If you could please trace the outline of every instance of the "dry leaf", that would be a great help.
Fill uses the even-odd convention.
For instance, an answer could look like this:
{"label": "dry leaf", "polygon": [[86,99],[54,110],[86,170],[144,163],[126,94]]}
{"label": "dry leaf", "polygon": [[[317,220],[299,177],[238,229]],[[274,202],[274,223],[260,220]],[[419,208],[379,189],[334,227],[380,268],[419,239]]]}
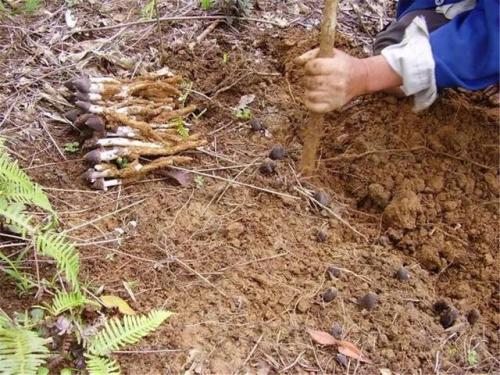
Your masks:
{"label": "dry leaf", "polygon": [[117,296],[109,295],[105,295],[100,297],[101,300],[103,304],[106,308],[114,308],[114,307],[118,308],[119,312],[126,315],[132,315],[136,314],[134,310],[130,307],[126,301],[121,298]]}
{"label": "dry leaf", "polygon": [[68,28],[72,29],[76,26],[77,22],[77,21],[76,17],[74,17],[70,9],[67,9],[65,13],[65,21]]}
{"label": "dry leaf", "polygon": [[329,334],[327,332],[310,329],[307,329],[307,331],[310,335],[313,340],[314,341],[319,344],[329,346],[334,345],[338,345],[339,341]]}
{"label": "dry leaf", "polygon": [[361,350],[351,343],[346,341],[338,341],[338,352],[348,357],[350,357],[364,363],[372,363],[372,361],[366,356],[361,352]]}
{"label": "dry leaf", "polygon": [[390,369],[384,368],[380,368],[379,371],[380,371],[380,375],[392,375],[392,371]]}

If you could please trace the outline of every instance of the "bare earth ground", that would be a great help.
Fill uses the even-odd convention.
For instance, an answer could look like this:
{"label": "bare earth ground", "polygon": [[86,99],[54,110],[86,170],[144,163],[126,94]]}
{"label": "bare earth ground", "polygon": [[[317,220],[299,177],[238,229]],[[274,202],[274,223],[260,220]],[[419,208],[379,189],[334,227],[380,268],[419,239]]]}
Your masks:
{"label": "bare earth ground", "polygon": [[[157,24],[71,34],[64,21],[64,3],[49,3],[34,17],[4,18],[0,30],[2,76],[0,94],[2,109],[0,135],[7,138],[9,148],[36,181],[44,185],[72,238],[80,244],[85,282],[128,299],[138,312],[164,306],[177,314],[156,333],[126,354],[116,354],[126,374],[328,373],[377,374],[382,367],[403,374],[450,373],[497,373],[500,369],[498,361],[499,306],[498,253],[498,211],[500,184],[498,173],[498,109],[488,107],[480,94],[445,92],[427,113],[413,114],[411,101],[381,96],[358,99],[339,112],[327,116],[328,127],[322,143],[321,162],[316,176],[307,182],[297,177],[295,166],[301,152],[300,127],[307,122],[307,112],[300,103],[300,71],[291,60],[317,43],[317,32],[307,30],[319,20],[319,2],[268,2],[260,1],[250,16],[295,21],[288,29],[246,21],[220,25],[191,51],[188,46],[212,21],[162,23],[163,63],[194,83],[189,101],[207,110],[195,126],[209,139],[212,157],[199,152],[191,169],[290,195],[271,194],[248,186],[234,185],[204,176],[183,188],[157,174],[148,180],[103,193],[92,191],[80,177],[86,168],[81,153],[61,155],[56,148],[79,138],[69,125],[52,120],[66,108],[48,97],[67,79],[83,72],[123,76],[161,68]],[[338,46],[362,56],[369,41],[387,17],[383,4],[365,3],[361,25],[351,6],[343,2]],[[137,2],[104,3],[88,1],[70,8],[83,29],[138,20],[142,5]],[[307,327],[329,331],[335,322],[343,327],[342,337],[363,349],[375,364],[338,363],[335,350],[313,344],[306,332]],[[254,118],[264,123],[270,135],[252,131],[248,123],[237,120],[231,113],[242,95],[256,95],[251,107]],[[331,196],[330,208],[362,235],[358,235],[326,211],[318,212],[300,192],[321,188]],[[258,167],[275,143],[285,144],[289,156],[279,163],[276,174],[263,176]],[[32,295],[18,299],[10,282],[2,274],[1,307],[11,312],[33,302]],[[442,298],[461,312],[456,324],[445,331],[432,307]],[[159,2],[161,15],[203,14],[189,1]],[[378,294],[381,302],[371,311],[361,309],[355,301],[370,290]],[[339,297],[326,305],[320,296],[329,286],[339,289]],[[409,282],[399,282],[393,275],[402,264],[412,272]],[[477,324],[470,325],[464,316],[474,307],[482,314]],[[340,276],[332,279],[325,272],[330,265],[341,269]],[[122,282],[131,284],[137,301],[132,301]],[[471,350],[477,353],[478,363],[467,358]],[[42,271],[50,271],[50,264],[41,263]],[[318,231],[327,236],[320,242]]]}

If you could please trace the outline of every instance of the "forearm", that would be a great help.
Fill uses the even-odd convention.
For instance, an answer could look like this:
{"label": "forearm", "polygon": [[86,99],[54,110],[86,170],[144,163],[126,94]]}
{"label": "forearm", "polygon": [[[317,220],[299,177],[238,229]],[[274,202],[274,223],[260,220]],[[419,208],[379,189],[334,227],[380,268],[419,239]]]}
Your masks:
{"label": "forearm", "polygon": [[368,94],[391,89],[398,88],[404,83],[400,75],[393,70],[385,58],[381,55],[376,56],[370,57],[359,60],[360,66],[360,73],[358,75],[363,83],[360,87],[363,87],[361,94]]}

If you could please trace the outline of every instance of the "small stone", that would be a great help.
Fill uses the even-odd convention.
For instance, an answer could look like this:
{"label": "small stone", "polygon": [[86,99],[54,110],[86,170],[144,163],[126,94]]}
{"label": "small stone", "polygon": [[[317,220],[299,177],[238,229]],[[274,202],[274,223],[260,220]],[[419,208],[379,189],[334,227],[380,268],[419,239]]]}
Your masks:
{"label": "small stone", "polygon": [[330,287],[332,288],[328,288],[322,295],[322,300],[326,303],[328,303],[332,301],[336,298],[338,294],[338,290],[336,288]]}
{"label": "small stone", "polygon": [[327,273],[331,280],[336,279],[334,278],[339,278],[341,274],[341,270],[338,268],[333,266],[329,266],[327,269]]}
{"label": "small stone", "polygon": [[264,126],[261,120],[257,119],[253,119],[251,120],[250,120],[249,124],[251,128],[251,130],[256,132],[264,130],[265,127]]}
{"label": "small stone", "polygon": [[342,354],[338,353],[335,358],[338,363],[346,368],[348,367],[348,360],[346,356]]}
{"label": "small stone", "polygon": [[316,238],[318,242],[322,242],[321,243],[326,241],[328,237],[326,233],[322,230],[318,230],[317,235],[316,233]]}
{"label": "small stone", "polygon": [[260,172],[265,175],[269,175],[274,173],[276,169],[277,165],[275,161],[270,159],[265,159],[262,163],[259,169]]}
{"label": "small stone", "polygon": [[404,267],[400,267],[396,273],[396,278],[400,281],[408,281],[410,278],[410,272]]}
{"label": "small stone", "polygon": [[284,147],[280,145],[274,145],[271,150],[269,154],[269,158],[273,160],[283,160],[286,155],[286,151]]}
{"label": "small stone", "polygon": [[480,314],[479,310],[474,308],[467,313],[467,319],[469,323],[469,324],[474,325],[480,318]]}
{"label": "small stone", "polygon": [[445,310],[449,308],[449,304],[445,301],[443,300],[439,300],[434,303],[433,308],[434,311],[439,314],[443,312]]}
{"label": "small stone", "polygon": [[341,326],[337,323],[334,323],[332,326],[331,330],[330,332],[332,336],[338,339],[340,339],[343,331]]}
{"label": "small stone", "polygon": [[310,309],[311,305],[311,304],[308,300],[303,298],[304,299],[301,299],[297,305],[297,311],[301,313],[305,313]]}
{"label": "small stone", "polygon": [[238,222],[233,222],[226,226],[225,234],[228,239],[234,239],[238,238],[241,234],[243,234],[245,230],[245,226],[242,223]]}
{"label": "small stone", "polygon": [[369,292],[359,299],[358,300],[358,304],[363,308],[368,310],[372,310],[377,304],[379,300],[379,296],[375,293],[373,292]]}
{"label": "small stone", "polygon": [[390,192],[385,189],[382,185],[378,184],[371,184],[368,188],[368,194],[371,199],[377,206],[381,208],[385,208],[388,204],[390,200],[391,194]]}
{"label": "small stone", "polygon": [[445,329],[451,327],[455,322],[459,315],[459,311],[453,307],[449,307],[449,308],[442,312],[440,319],[441,324]]}
{"label": "small stone", "polygon": [[326,206],[330,203],[330,199],[329,195],[325,192],[320,190],[321,191],[316,191],[313,196],[313,199],[320,203],[321,205]]}

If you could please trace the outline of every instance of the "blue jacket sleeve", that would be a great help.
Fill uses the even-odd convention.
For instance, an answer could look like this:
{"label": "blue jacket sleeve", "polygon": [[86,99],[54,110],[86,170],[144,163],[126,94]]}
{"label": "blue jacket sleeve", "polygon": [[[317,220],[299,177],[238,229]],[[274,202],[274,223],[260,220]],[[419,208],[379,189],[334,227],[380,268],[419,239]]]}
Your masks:
{"label": "blue jacket sleeve", "polygon": [[472,90],[477,90],[499,82],[499,0],[478,0],[476,7],[470,11],[459,15],[446,24],[430,34],[430,41],[435,63],[436,84],[438,88],[461,87]]}

